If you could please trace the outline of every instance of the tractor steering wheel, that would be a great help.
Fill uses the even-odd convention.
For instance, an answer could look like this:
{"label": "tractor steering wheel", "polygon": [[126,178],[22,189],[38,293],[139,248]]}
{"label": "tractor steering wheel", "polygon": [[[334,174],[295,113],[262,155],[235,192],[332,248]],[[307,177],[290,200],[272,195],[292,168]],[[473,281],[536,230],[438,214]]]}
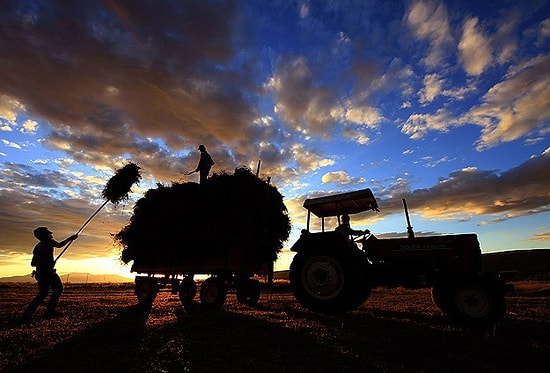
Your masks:
{"label": "tractor steering wheel", "polygon": [[353,242],[362,242],[366,240],[371,234],[370,230],[367,229],[363,232],[364,233],[352,238]]}

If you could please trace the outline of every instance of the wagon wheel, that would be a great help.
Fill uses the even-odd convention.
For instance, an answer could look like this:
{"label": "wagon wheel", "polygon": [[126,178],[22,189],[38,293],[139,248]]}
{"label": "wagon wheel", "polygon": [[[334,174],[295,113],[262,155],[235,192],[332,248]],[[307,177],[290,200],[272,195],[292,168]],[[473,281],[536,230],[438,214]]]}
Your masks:
{"label": "wagon wheel", "polygon": [[197,287],[195,281],[189,277],[185,277],[182,281],[179,286],[178,292],[179,296],[181,302],[184,307],[189,305],[193,300],[197,292]]}
{"label": "wagon wheel", "polygon": [[221,309],[226,299],[227,291],[223,280],[216,276],[214,276],[205,280],[201,286],[200,291],[200,297],[202,306],[206,309],[217,310]]}
{"label": "wagon wheel", "polygon": [[157,295],[159,290],[158,286],[156,282],[151,280],[147,280],[136,280],[135,293],[138,299],[139,304],[147,306],[152,304]]}
{"label": "wagon wheel", "polygon": [[250,306],[255,306],[260,298],[260,285],[258,280],[247,278],[241,278],[237,283],[237,287],[236,292],[239,303]]}

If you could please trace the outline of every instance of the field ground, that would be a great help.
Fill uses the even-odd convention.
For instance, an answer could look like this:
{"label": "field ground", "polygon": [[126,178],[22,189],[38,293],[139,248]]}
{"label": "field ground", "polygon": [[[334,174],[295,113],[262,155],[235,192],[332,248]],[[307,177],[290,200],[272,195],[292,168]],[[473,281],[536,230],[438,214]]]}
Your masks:
{"label": "field ground", "polygon": [[550,281],[515,282],[516,290],[507,297],[508,309],[505,318],[493,329],[475,329],[452,323],[432,304],[429,289],[416,290],[377,288],[367,302],[357,310],[341,316],[328,316],[311,313],[296,302],[286,286],[279,285],[264,291],[258,305],[253,308],[238,304],[234,294],[229,294],[223,310],[218,312],[186,311],[181,305],[178,297],[167,292],[161,292],[150,309],[139,308],[131,285],[67,284],[58,309],[65,315],[45,321],[42,307],[31,324],[19,324],[18,318],[25,305],[33,298],[36,289],[34,284],[0,284],[0,371],[11,372],[275,372],[547,372],[549,368],[550,344]]}

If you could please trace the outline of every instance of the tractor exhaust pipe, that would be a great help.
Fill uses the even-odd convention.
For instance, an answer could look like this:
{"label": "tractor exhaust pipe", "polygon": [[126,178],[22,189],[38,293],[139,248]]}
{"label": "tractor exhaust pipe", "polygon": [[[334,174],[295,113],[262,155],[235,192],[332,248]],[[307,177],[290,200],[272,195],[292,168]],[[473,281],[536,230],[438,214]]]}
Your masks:
{"label": "tractor exhaust pipe", "polygon": [[407,204],[405,199],[402,199],[403,204],[406,218],[407,224],[407,228],[408,238],[415,238],[415,234],[414,233],[413,228],[411,225],[409,215]]}

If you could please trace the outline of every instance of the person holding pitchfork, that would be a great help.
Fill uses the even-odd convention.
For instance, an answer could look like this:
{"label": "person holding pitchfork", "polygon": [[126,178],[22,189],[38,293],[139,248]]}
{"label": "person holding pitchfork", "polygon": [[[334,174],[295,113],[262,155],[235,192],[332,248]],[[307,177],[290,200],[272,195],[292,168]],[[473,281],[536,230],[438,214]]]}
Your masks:
{"label": "person holding pitchfork", "polygon": [[24,311],[22,317],[22,321],[29,322],[39,306],[40,306],[48,294],[50,287],[52,291],[45,314],[46,319],[61,315],[55,309],[58,303],[63,290],[63,285],[61,280],[55,269],[54,251],[54,247],[59,248],[78,238],[77,233],[60,242],[54,240],[52,232],[46,227],[39,227],[34,230],[34,235],[40,242],[35,246],[31,263],[36,269],[33,273],[38,285],[39,290],[37,294]]}

